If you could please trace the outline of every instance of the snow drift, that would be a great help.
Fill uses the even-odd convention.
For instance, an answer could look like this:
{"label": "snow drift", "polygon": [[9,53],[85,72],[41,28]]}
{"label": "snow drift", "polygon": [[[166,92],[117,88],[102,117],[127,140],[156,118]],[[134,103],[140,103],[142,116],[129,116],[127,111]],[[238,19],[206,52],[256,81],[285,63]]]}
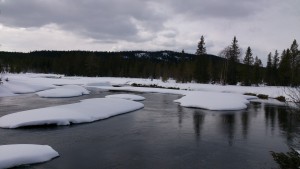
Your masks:
{"label": "snow drift", "polygon": [[37,95],[41,97],[52,98],[59,98],[74,97],[83,95],[91,93],[88,90],[83,87],[76,85],[64,85],[66,86],[58,87],[53,89],[42,91],[37,93]]}
{"label": "snow drift", "polygon": [[91,122],[102,119],[109,118],[109,117],[129,112],[139,109],[143,108],[145,106],[141,103],[122,99],[100,98],[90,99],[83,100],[78,103],[64,105],[45,108],[29,110],[10,114],[4,116],[0,118],[0,128],[16,128],[25,126],[44,125],[56,124],[57,125],[69,125],[72,123],[82,123]]}

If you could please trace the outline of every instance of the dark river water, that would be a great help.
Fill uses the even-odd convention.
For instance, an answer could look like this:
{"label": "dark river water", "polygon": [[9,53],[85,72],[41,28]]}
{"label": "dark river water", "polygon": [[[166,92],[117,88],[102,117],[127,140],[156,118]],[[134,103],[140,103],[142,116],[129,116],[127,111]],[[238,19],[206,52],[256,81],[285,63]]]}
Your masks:
{"label": "dark river water", "polygon": [[[288,151],[289,147],[300,148],[300,122],[298,117],[290,112],[284,107],[261,104],[250,104],[247,110],[239,111],[211,111],[181,107],[172,101],[181,97],[177,95],[145,93],[135,93],[147,99],[141,102],[145,105],[143,109],[107,119],[90,123],[67,126],[55,126],[14,129],[0,129],[0,144],[40,144],[51,145],[61,156],[45,163],[26,166],[21,168],[52,169],[120,169],[124,168],[133,169],[171,169],[190,168],[213,169],[241,169],[278,168],[269,151],[282,152]],[[0,116],[19,111],[62,104],[73,103],[86,98],[103,97],[109,94],[124,93],[126,92],[102,92],[94,89],[92,94],[74,98],[48,99],[39,97],[33,94],[24,95],[13,97],[0,98]]]}

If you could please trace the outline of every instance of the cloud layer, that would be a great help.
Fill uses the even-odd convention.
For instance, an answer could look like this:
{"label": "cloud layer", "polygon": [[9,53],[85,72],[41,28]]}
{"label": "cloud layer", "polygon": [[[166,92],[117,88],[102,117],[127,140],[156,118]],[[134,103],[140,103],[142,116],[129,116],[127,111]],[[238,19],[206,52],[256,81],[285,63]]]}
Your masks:
{"label": "cloud layer", "polygon": [[262,0],[255,0],[251,1],[245,0],[167,0],[163,1],[153,0],[83,0],[1,0],[0,31],[2,50],[8,50],[25,51],[46,49],[61,50],[145,50],[179,50],[184,49],[188,52],[194,53],[200,36],[205,35],[208,53],[216,54],[232,41],[233,35],[238,37],[241,48],[251,46],[254,50],[263,60],[268,53],[276,49],[280,50],[289,46],[293,39],[300,39],[300,34],[298,30],[300,26],[300,19],[299,0],[274,1]]}

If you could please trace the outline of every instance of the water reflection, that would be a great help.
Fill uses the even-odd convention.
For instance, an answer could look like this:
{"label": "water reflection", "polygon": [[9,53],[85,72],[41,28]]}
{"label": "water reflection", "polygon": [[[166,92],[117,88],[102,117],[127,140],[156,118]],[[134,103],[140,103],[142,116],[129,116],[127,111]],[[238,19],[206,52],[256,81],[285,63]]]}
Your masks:
{"label": "water reflection", "polygon": [[299,114],[292,112],[291,112],[287,109],[278,109],[278,117],[277,115],[279,128],[282,132],[282,133],[285,137],[288,143],[288,144],[293,145],[300,143],[300,139],[299,136],[300,132],[299,127]]}
{"label": "water reflection", "polygon": [[236,122],[235,118],[235,114],[222,114],[221,117],[222,122],[221,125],[222,128],[221,129],[223,134],[227,135],[228,143],[228,145],[232,146],[234,141],[235,127],[235,122]]}
{"label": "water reflection", "polygon": [[200,110],[196,110],[195,112],[194,110],[193,119],[194,129],[197,140],[201,139],[201,131],[204,123],[205,117],[205,116]]}
{"label": "water reflection", "polygon": [[277,117],[277,109],[275,107],[269,106],[265,106],[265,119],[266,127],[267,129],[270,125],[271,128],[271,132],[273,136],[274,132],[276,120],[275,118]]}
{"label": "water reflection", "polygon": [[178,122],[180,129],[182,126],[183,112],[183,110],[182,106],[178,105],[177,107],[178,111]]}
{"label": "water reflection", "polygon": [[249,119],[250,121],[249,117],[249,113],[247,112],[243,112],[241,116],[242,128],[242,132],[244,140],[245,139],[247,139],[249,124],[250,126]]}

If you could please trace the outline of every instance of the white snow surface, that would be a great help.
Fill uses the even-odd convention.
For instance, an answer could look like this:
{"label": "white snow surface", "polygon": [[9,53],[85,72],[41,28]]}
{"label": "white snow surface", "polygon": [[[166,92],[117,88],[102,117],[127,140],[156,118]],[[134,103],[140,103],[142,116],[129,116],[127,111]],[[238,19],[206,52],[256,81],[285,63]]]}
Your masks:
{"label": "white snow surface", "polygon": [[41,97],[52,98],[59,98],[74,97],[83,95],[91,93],[88,90],[83,87],[76,85],[64,85],[66,86],[58,87],[56,88],[43,91],[37,93],[37,95]]}
{"label": "white snow surface", "polygon": [[104,97],[109,98],[118,98],[123,99],[136,101],[140,101],[145,100],[145,98],[141,96],[132,94],[116,94],[112,95],[108,95]]}
{"label": "white snow surface", "polygon": [[47,145],[43,145],[23,144],[13,144],[11,145],[1,145],[0,148],[0,168],[9,168],[22,165],[38,163],[45,162],[50,160],[60,155],[53,149],[49,146]]}
{"label": "white snow surface", "polygon": [[91,122],[102,119],[109,118],[109,117],[129,112],[139,109],[143,108],[145,106],[141,103],[122,99],[102,98],[97,98],[93,99],[87,99],[77,103],[58,106],[36,109],[19,112],[6,115],[0,118],[0,128],[15,128],[27,126],[42,125],[56,124],[57,125],[69,125],[72,123],[82,123]]}

